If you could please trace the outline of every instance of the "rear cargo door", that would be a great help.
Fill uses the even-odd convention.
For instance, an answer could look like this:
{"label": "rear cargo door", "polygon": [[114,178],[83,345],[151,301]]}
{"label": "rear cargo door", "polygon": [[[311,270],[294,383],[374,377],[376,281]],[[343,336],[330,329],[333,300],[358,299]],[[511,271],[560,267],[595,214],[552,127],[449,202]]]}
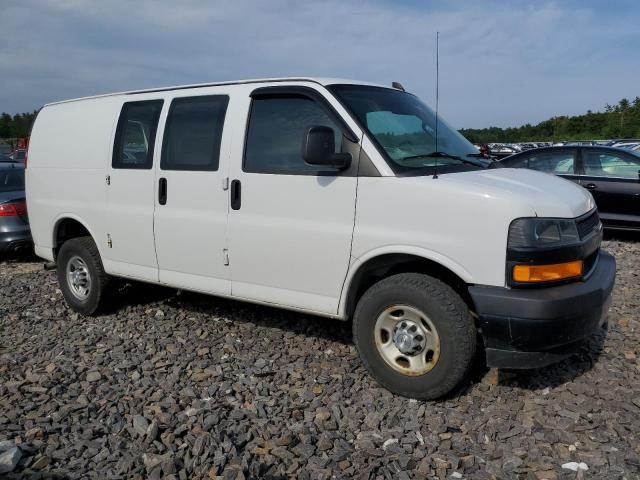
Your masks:
{"label": "rear cargo door", "polygon": [[160,99],[125,102],[121,109],[114,138],[111,163],[106,176],[107,190],[107,205],[105,223],[107,235],[106,241],[108,246],[104,251],[104,259],[106,270],[110,273],[143,280],[158,281],[158,274],[153,229],[154,193],[155,187],[153,167],[157,128],[164,101]]}

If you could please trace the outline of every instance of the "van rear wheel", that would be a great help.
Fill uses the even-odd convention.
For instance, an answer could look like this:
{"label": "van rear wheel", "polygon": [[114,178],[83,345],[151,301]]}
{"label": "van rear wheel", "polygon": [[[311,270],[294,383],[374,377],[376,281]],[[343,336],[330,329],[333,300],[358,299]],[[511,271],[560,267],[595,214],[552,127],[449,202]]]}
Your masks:
{"label": "van rear wheel", "polygon": [[365,367],[379,383],[394,393],[417,399],[434,399],[450,393],[466,377],[475,354],[476,332],[473,321],[465,303],[455,291],[441,281],[423,274],[403,273],[383,279],[367,290],[358,303],[354,316],[353,327],[354,342]]}
{"label": "van rear wheel", "polygon": [[103,309],[106,299],[106,295],[111,278],[105,273],[97,247],[91,237],[78,237],[66,241],[60,249],[57,259],[57,276],[60,287],[67,304],[74,310],[84,315],[94,315]]}

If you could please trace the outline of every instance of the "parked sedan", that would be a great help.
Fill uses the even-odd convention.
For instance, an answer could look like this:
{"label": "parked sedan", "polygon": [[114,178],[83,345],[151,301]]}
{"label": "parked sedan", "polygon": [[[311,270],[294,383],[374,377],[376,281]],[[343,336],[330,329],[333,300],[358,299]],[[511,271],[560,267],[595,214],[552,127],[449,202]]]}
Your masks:
{"label": "parked sedan", "polygon": [[504,158],[500,162],[501,166],[515,168],[527,168],[555,174],[579,184],[591,192],[597,204],[602,222],[607,229],[640,230],[640,152],[609,147],[595,146],[562,146],[530,150]]}
{"label": "parked sedan", "polygon": [[2,163],[0,167],[0,255],[17,252],[31,247],[31,235],[28,222],[25,194],[25,178],[23,165],[16,163]]}

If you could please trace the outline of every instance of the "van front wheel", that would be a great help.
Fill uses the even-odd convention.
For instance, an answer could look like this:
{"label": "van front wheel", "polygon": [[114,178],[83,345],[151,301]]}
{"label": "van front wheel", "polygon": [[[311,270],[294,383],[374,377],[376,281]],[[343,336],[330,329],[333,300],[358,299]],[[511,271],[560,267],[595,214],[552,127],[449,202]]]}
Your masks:
{"label": "van front wheel", "polygon": [[57,259],[57,276],[60,287],[67,304],[74,310],[84,315],[93,315],[99,312],[104,305],[108,286],[111,278],[105,273],[95,242],[89,237],[78,237],[66,241],[60,249]]}
{"label": "van front wheel", "polygon": [[406,273],[391,276],[380,281],[367,290],[358,303],[353,320],[354,341],[364,365],[373,377],[382,385],[394,393],[417,399],[434,399],[448,394],[466,377],[475,354],[476,340],[476,330],[467,306],[457,293],[443,282],[423,274]]}

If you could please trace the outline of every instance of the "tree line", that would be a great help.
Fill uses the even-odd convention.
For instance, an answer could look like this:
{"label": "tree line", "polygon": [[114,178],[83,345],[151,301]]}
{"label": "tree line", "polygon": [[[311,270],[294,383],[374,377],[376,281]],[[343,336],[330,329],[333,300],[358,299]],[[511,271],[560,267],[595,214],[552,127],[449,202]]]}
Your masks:
{"label": "tree line", "polygon": [[33,112],[27,113],[20,113],[13,115],[6,113],[2,113],[0,116],[0,138],[7,139],[22,138],[28,136],[32,122],[35,118],[37,112],[35,109]]}
{"label": "tree line", "polygon": [[474,143],[502,143],[536,141],[585,140],[627,138],[640,138],[640,97],[636,96],[632,102],[624,98],[615,105],[606,105],[603,112],[595,112],[588,110],[586,114],[573,116],[556,116],[535,125],[528,124],[518,127],[505,128],[493,127],[478,129],[461,129],[460,133]]}

